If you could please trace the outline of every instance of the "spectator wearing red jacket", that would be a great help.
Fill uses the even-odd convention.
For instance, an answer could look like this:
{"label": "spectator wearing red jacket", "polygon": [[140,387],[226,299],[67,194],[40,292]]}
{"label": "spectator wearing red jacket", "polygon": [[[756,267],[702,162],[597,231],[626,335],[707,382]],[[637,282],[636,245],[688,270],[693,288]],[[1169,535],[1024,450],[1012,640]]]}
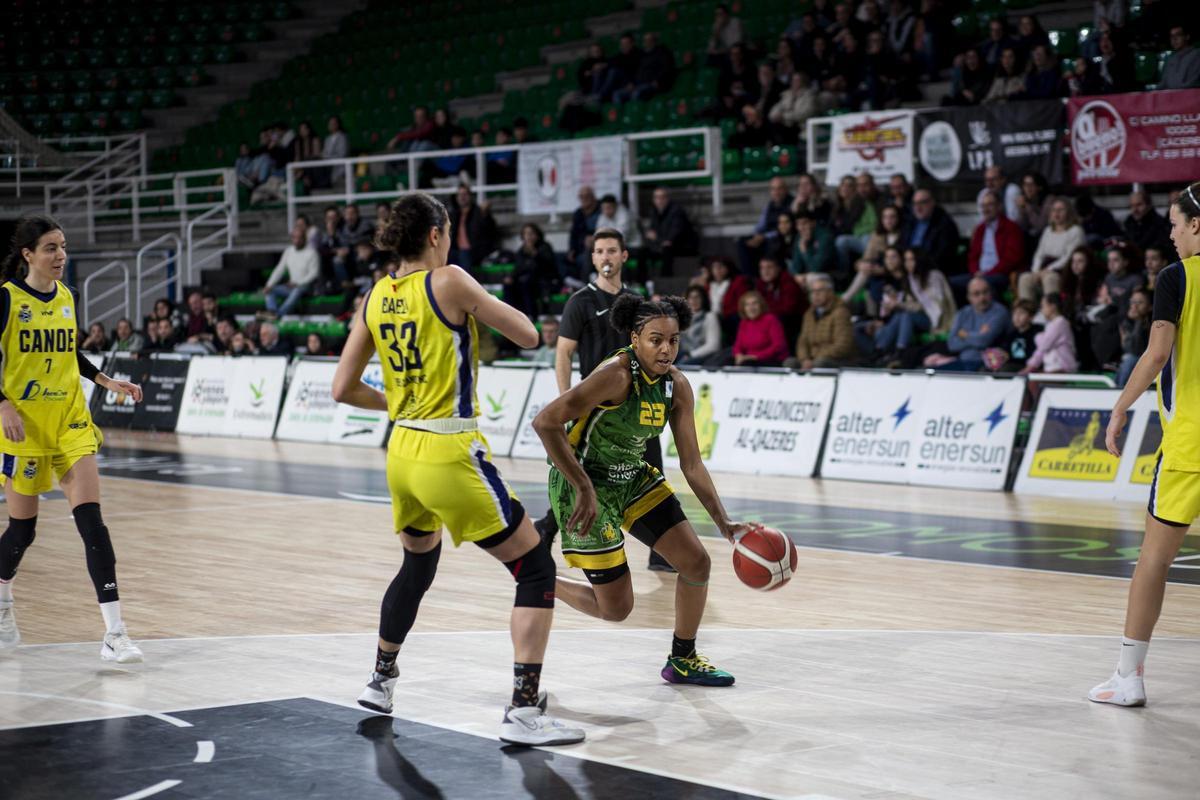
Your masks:
{"label": "spectator wearing red jacket", "polygon": [[1002,214],[1003,204],[998,194],[992,191],[983,193],[980,204],[983,220],[974,230],[968,254],[968,274],[952,276],[951,281],[956,293],[965,293],[966,285],[977,275],[987,281],[995,297],[1002,297],[1010,285],[1011,275],[1021,271],[1025,267],[1024,235],[1020,227]]}
{"label": "spectator wearing red jacket", "polygon": [[785,272],[781,264],[774,257],[765,257],[759,260],[759,275],[755,282],[754,288],[763,298],[769,312],[779,319],[784,328],[787,341],[792,341],[798,333],[807,303],[806,295],[791,275]]}

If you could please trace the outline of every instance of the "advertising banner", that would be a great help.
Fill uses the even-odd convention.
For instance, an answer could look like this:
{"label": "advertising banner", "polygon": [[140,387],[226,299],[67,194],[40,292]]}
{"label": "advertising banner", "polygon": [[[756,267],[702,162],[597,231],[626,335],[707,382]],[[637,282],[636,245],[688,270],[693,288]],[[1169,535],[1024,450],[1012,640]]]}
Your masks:
{"label": "advertising banner", "polygon": [[[545,405],[558,396],[557,383],[553,369],[537,369],[534,374],[528,396],[509,455],[514,458],[523,458],[546,459],[546,454],[540,439],[532,428],[532,421]],[[576,371],[572,376],[572,385],[578,384],[580,377]]]}
{"label": "advertising banner", "polygon": [[821,468],[821,477],[896,483],[907,483],[914,454],[914,442],[923,400],[929,379],[922,375],[898,375],[848,371],[839,376],[835,402],[829,422]]}
{"label": "advertising banner", "polygon": [[143,361],[145,371],[141,384],[143,392],[143,402],[138,406],[137,413],[132,416],[131,427],[135,429],[162,431],[175,431],[184,395],[191,358],[183,357],[154,357]]}
{"label": "advertising banner", "polygon": [[[739,374],[688,371],[686,375],[695,397],[694,419],[702,459],[710,470],[752,474],[791,475],[809,477],[814,474],[825,428],[831,409],[836,381],[833,377],[774,374]],[[678,467],[678,455],[669,426],[663,433],[664,463]]]}
{"label": "advertising banner", "polygon": [[298,361],[291,380],[275,434],[277,439],[314,442],[328,442],[338,404],[332,399],[332,382],[336,367],[336,361],[305,360]]}
{"label": "advertising banner", "polygon": [[221,433],[228,411],[228,383],[233,376],[232,359],[224,357],[197,357],[192,359],[184,391],[184,396],[176,428],[178,433],[213,435]]}
{"label": "advertising banner", "polygon": [[[1149,427],[1148,420],[1155,407],[1154,393],[1146,393],[1134,403],[1128,414],[1126,427],[1117,441],[1123,456],[1119,459],[1109,454],[1105,446],[1105,436],[1111,409],[1119,394],[1118,390],[1046,389],[1041,393],[1030,436],[1014,488],[1016,492],[1080,498],[1147,500],[1149,480],[1137,478],[1157,447],[1147,454],[1141,452]],[[1157,426],[1157,436],[1161,440],[1161,427]],[[1152,462],[1148,468],[1152,475]]]}
{"label": "advertising banner", "polygon": [[1064,107],[1059,100],[1045,100],[967,107],[951,107],[921,111],[917,116],[918,160],[924,172],[939,182],[982,186],[984,170],[1000,164],[1011,177],[1027,171],[1036,171],[1046,176],[1051,183],[1061,183],[1063,172],[1063,133],[1066,124]]}
{"label": "advertising banner", "polygon": [[[136,406],[131,396],[98,387],[90,381],[83,380],[84,389],[91,387],[89,406],[94,422],[102,428],[130,428],[134,423],[134,419],[144,411],[141,407]],[[141,385],[145,392],[148,361],[138,359],[127,353],[114,354],[110,362],[108,376],[116,380],[128,381]]]}
{"label": "advertising banner", "polygon": [[1068,106],[1072,171],[1076,185],[1085,185],[1169,182],[1177,185],[1200,177],[1200,89],[1177,90],[1069,98]]}
{"label": "advertising banner", "polygon": [[478,397],[480,405],[479,428],[486,438],[495,457],[507,457],[512,449],[534,378],[536,370],[522,367],[500,367],[480,366],[478,378]]}
{"label": "advertising banner", "polygon": [[[362,409],[343,404],[337,404],[332,425],[328,434],[328,441],[334,443],[378,448],[383,444],[390,423],[388,412]],[[367,366],[361,378],[362,382],[378,390],[383,392],[383,382],[381,366],[378,361],[372,361]]]}
{"label": "advertising banner", "polygon": [[834,187],[843,176],[868,172],[877,180],[885,182],[892,174],[903,174],[911,183],[914,179],[914,111],[889,110],[887,111],[846,114],[830,118],[831,131],[826,182]]}
{"label": "advertising banner", "polygon": [[287,359],[279,357],[196,357],[191,362],[176,430],[182,433],[270,438],[273,434],[282,399]]}
{"label": "advertising banner", "polygon": [[599,198],[609,193],[619,197],[621,191],[623,146],[620,137],[598,138],[525,145],[518,161],[518,205],[520,214],[544,214],[559,213],[570,214],[578,205],[577,193],[581,186],[591,186]]}

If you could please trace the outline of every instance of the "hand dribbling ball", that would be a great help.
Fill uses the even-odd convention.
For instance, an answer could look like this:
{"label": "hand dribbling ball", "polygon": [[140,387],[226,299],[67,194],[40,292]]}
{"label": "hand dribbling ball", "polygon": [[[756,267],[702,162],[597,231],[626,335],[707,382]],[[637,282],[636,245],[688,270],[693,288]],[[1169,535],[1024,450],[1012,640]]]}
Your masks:
{"label": "hand dribbling ball", "polygon": [[775,529],[760,525],[753,527],[734,544],[733,563],[735,573],[742,582],[751,588],[762,591],[774,590],[788,583],[796,569],[798,557],[795,547],[786,535]]}

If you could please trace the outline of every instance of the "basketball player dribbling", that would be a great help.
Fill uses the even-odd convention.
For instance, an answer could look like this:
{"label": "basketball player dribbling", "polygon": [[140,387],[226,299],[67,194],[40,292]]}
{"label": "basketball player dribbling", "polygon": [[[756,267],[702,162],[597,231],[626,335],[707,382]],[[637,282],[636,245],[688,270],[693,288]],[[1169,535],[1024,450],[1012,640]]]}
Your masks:
{"label": "basketball player dribbling", "polygon": [[1170,208],[1171,238],[1182,259],[1163,270],[1157,278],[1149,343],[1112,410],[1105,443],[1110,454],[1120,457],[1117,441],[1126,422],[1127,411],[1157,378],[1158,408],[1163,434],[1150,494],[1143,544],[1130,586],[1124,632],[1117,668],[1110,679],[1089,691],[1090,701],[1126,706],[1142,706],[1146,701],[1143,677],[1144,662],[1153,630],[1161,611],[1168,573],[1192,522],[1200,513],[1200,182],[1189,185]]}

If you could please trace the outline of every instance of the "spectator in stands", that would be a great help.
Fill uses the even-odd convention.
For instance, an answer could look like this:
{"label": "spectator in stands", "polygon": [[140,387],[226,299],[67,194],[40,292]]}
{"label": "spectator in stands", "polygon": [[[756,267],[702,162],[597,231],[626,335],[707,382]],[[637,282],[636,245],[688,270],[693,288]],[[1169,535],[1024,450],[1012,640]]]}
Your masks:
{"label": "spectator in stands", "polygon": [[831,229],[808,212],[803,212],[796,217],[797,233],[795,246],[789,268],[792,274],[798,277],[814,273],[828,273],[836,267],[836,251],[834,235]]}
{"label": "spectator in stands", "polygon": [[232,334],[226,354],[235,357],[258,355],[258,352],[253,342],[247,335],[245,331],[237,330]]}
{"label": "spectator in stands", "polygon": [[389,202],[385,201],[378,201],[375,207],[375,219],[372,225],[373,232],[382,230],[388,223],[391,217],[391,206]]}
{"label": "spectator in stands", "polygon": [[[1022,61],[1027,58],[1035,47],[1040,46],[1050,47],[1051,43],[1049,36],[1035,15],[1026,14],[1019,17],[1015,42],[1016,49]],[[1119,3],[1126,0],[1114,0]]]}
{"label": "spectator in stands", "polygon": [[1120,330],[1121,335],[1122,355],[1115,381],[1119,387],[1124,387],[1137,361],[1148,346],[1150,327],[1153,315],[1153,304],[1151,292],[1143,287],[1134,291],[1130,299],[1128,311],[1122,320]]}
{"label": "spectator in stands", "polygon": [[159,333],[158,324],[158,319],[152,315],[148,315],[144,320],[143,331],[143,345],[141,349],[142,353],[147,353],[159,351],[158,341]]}
{"label": "spectator in stands", "polygon": [[515,117],[512,124],[513,138],[514,144],[522,145],[538,141],[537,137],[533,136],[530,132],[528,119],[522,116]]}
{"label": "spectator in stands", "polygon": [[808,173],[802,173],[797,177],[796,189],[791,209],[793,215],[798,217],[805,212],[814,219],[822,223],[828,222],[831,212],[831,203],[824,195],[823,185]]}
{"label": "spectator in stands", "polygon": [[451,224],[451,241],[450,260],[468,271],[474,271],[495,248],[497,237],[497,227],[490,209],[490,202],[486,201],[477,205],[474,201],[474,194],[466,184],[460,184],[454,197],[448,207]]}
{"label": "spectator in stands", "polygon": [[1062,300],[1059,295],[1048,293],[1041,300],[1041,314],[1046,321],[1044,330],[1035,336],[1036,350],[1020,373],[1025,375],[1038,371],[1050,373],[1068,373],[1077,371],[1078,365],[1075,349],[1075,339],[1070,325],[1062,313]]}
{"label": "spectator in stands", "polygon": [[780,131],[780,141],[795,143],[803,134],[807,120],[818,115],[821,111],[818,94],[807,71],[797,70],[791,73],[788,88],[781,93],[779,98],[769,110],[768,121]]}
{"label": "spectator in stands", "polygon": [[164,297],[155,301],[154,308],[154,316],[160,319],[167,318],[171,324],[173,329],[177,331],[183,327],[183,314],[170,299]]}
{"label": "spectator in stands", "polygon": [[753,65],[747,58],[744,46],[738,44],[729,49],[727,62],[722,64],[718,82],[718,91],[716,103],[698,115],[719,119],[724,118],[738,118],[744,106],[757,101],[757,73]]}
{"label": "spectator in stands", "polygon": [[266,356],[289,356],[293,350],[286,342],[282,341],[277,327],[272,322],[263,322],[259,328],[258,335],[257,353]]}
{"label": "spectator in stands", "polygon": [[984,350],[997,346],[1006,339],[1010,322],[1009,315],[1004,306],[994,301],[990,285],[981,278],[974,278],[967,287],[968,304],[956,312],[950,327],[946,347],[953,358],[949,361],[943,356],[932,356],[926,359],[925,364],[942,370],[975,372],[984,366]]}
{"label": "spectator in stands", "polygon": [[1018,201],[1022,191],[1018,185],[1010,182],[1003,168],[999,166],[989,166],[984,171],[984,186],[977,195],[977,205],[981,221],[983,217],[983,199],[989,192],[994,193],[1001,198],[1001,213],[1011,221],[1016,222],[1020,216]]}
{"label": "spectator in stands", "polygon": [[140,352],[144,345],[144,337],[134,329],[130,321],[126,318],[122,318],[117,322],[112,343],[113,352],[125,352],[136,353]]}
{"label": "spectator in stands", "polygon": [[849,309],[835,293],[833,279],[828,275],[818,273],[808,276],[808,292],[811,304],[803,319],[801,330],[796,342],[794,359],[789,359],[785,366],[807,370],[817,368],[848,366],[858,362],[860,358],[854,336],[853,324]]}
{"label": "spectator in stands", "polygon": [[186,298],[187,312],[184,321],[182,336],[184,343],[197,346],[196,351],[206,351],[215,334],[215,298],[212,299],[212,312],[207,309],[206,297],[198,290],[192,290]]}
{"label": "spectator in stands", "polygon": [[1170,44],[1173,51],[1163,67],[1157,89],[1183,89],[1200,87],[1200,51],[1191,45],[1191,31],[1183,24],[1174,21],[1170,28],[1169,34]]}
{"label": "spectator in stands", "polygon": [[853,268],[853,264],[863,253],[871,236],[877,227],[882,200],[872,176],[864,171],[855,177],[855,197],[850,203],[848,217],[844,224],[848,225],[848,231],[838,236],[835,243],[838,254],[839,273],[843,277],[849,276]]}
{"label": "spectator in stands", "polygon": [[978,45],[975,49],[984,64],[988,67],[996,67],[1005,48],[1017,48],[1017,42],[1009,35],[1005,18],[996,16],[988,22],[988,38]]}
{"label": "spectator in stands", "polygon": [[429,115],[428,106],[420,105],[413,110],[413,122],[410,127],[397,133],[387,142],[386,149],[390,151],[405,152],[427,151],[437,149],[434,140],[436,127]]}
{"label": "spectator in stands", "polygon": [[702,287],[692,286],[687,289],[686,298],[693,313],[692,322],[688,329],[681,334],[679,354],[676,364],[702,365],[721,350],[721,326],[717,314],[712,311],[708,294]]}
{"label": "spectator in stands", "polygon": [[985,191],[980,204],[984,216],[973,234],[968,253],[968,273],[953,276],[951,281],[957,292],[963,292],[971,279],[976,276],[983,278],[992,289],[993,295],[1000,296],[1009,288],[1012,275],[1024,268],[1024,236],[1019,226],[1002,214],[999,195],[990,189]]}
{"label": "spectator in stands", "polygon": [[[486,156],[487,184],[510,184],[516,182],[516,150],[489,152]],[[501,127],[495,134],[495,145],[500,146],[509,144],[513,137],[512,130],[506,127]]]}
{"label": "spectator in stands", "polygon": [[786,340],[791,341],[798,334],[806,304],[806,298],[804,292],[792,277],[786,274],[781,264],[772,257],[763,257],[759,262],[758,276],[755,280],[754,289],[763,299],[769,312],[775,316],[783,326]]}
{"label": "spectator in stands", "polygon": [[374,240],[375,230],[370,222],[362,217],[357,205],[352,203],[346,206],[343,220],[338,230],[337,240],[336,257],[340,257],[349,276],[368,274],[369,265],[357,263],[357,246],[365,242],[369,243]]}
{"label": "spectator in stands", "polygon": [[864,261],[877,265],[882,263],[883,253],[887,247],[899,244],[903,234],[902,229],[902,213],[895,205],[887,204],[881,209],[877,226],[871,235],[864,250],[862,257],[856,265],[856,274],[858,270],[858,264]]}
{"label": "spectator in stands", "polygon": [[668,190],[661,186],[655,189],[653,195],[653,205],[647,227],[644,232],[645,248],[652,256],[661,260],[663,264],[663,274],[669,276],[672,272],[674,258],[678,256],[695,255],[697,243],[697,236],[684,208],[671,200]]}
{"label": "spectator in stands", "polygon": [[264,129],[260,134],[261,149],[256,164],[262,178],[250,194],[251,205],[282,199],[285,192],[286,168],[290,155],[289,147],[291,139],[284,123],[278,123]]}
{"label": "spectator in stands", "polygon": [[752,288],[752,284],[747,277],[739,273],[734,273],[730,262],[718,256],[709,262],[710,279],[707,287],[711,306],[715,313],[720,315],[723,325],[731,334],[736,325],[741,295]]}
{"label": "spectator in stands", "polygon": [[155,349],[162,352],[173,352],[178,341],[176,329],[169,317],[159,317],[155,322],[156,337],[155,338]]}
{"label": "spectator in stands", "polygon": [[1143,273],[1133,270],[1133,259],[1137,252],[1128,245],[1122,244],[1109,248],[1107,256],[1107,273],[1104,282],[1110,300],[1116,307],[1121,318],[1125,317],[1128,311],[1130,299],[1135,290],[1144,287],[1145,277]]}
{"label": "spectator in stands", "polygon": [[723,60],[733,49],[744,41],[743,28],[740,19],[731,15],[728,6],[724,3],[719,3],[714,10],[714,20],[706,49],[709,66],[720,66]]}
{"label": "spectator in stands", "polygon": [[1129,214],[1124,221],[1123,227],[1124,237],[1143,251],[1147,251],[1151,248],[1170,246],[1170,223],[1154,209],[1149,193],[1143,190],[1137,190],[1131,193],[1129,200]]}
{"label": "spectator in stands", "polygon": [[580,63],[576,71],[576,80],[579,94],[585,97],[594,97],[598,99],[601,76],[608,62],[601,43],[593,41],[588,47],[587,55]]}
{"label": "spectator in stands", "polygon": [[635,225],[631,223],[627,209],[619,203],[618,199],[613,194],[608,194],[600,199],[600,214],[597,219],[595,229],[610,228],[621,232],[627,245],[632,246],[640,242],[640,234]]}
{"label": "spectator in stands", "polygon": [[912,212],[911,211],[914,188],[902,173],[895,173],[889,178],[888,191],[884,201],[886,206],[896,207],[902,218]]}
{"label": "spectator in stands", "polygon": [[763,298],[757,291],[751,290],[742,295],[739,301],[740,320],[735,341],[732,350],[732,364],[738,366],[780,367],[789,354],[784,329],[779,319],[770,313]]}
{"label": "spectator in stands", "polygon": [[80,343],[79,348],[81,351],[89,353],[101,353],[107,351],[109,347],[109,340],[102,323],[98,322],[93,322],[89,327],[87,337]]}
{"label": "spectator in stands", "polygon": [[586,185],[579,188],[577,196],[580,205],[573,213],[567,255],[569,266],[568,274],[577,279],[583,279],[591,272],[592,236],[597,228],[598,220],[602,211],[591,186]]}
{"label": "spectator in stands", "polygon": [[956,224],[947,212],[937,204],[932,192],[926,188],[914,192],[912,217],[905,221],[902,229],[901,242],[905,248],[920,248],[928,254],[934,267],[949,276],[960,273],[963,269],[957,262],[959,234]]}
{"label": "spectator in stands", "polygon": [[817,89],[822,110],[831,109],[838,104],[839,92],[844,90],[844,78],[838,75],[834,52],[827,38],[823,33],[812,38],[810,51],[804,68],[810,74]]}
{"label": "spectator in stands", "polygon": [[[309,121],[304,120],[298,126],[296,135],[291,143],[290,161],[310,161],[319,160],[322,155],[322,145],[320,137],[316,135]],[[320,181],[314,181],[314,175],[310,171],[303,169],[295,170],[294,177],[302,182],[310,191],[315,185],[319,185]]]}
{"label": "spectator in stands", "polygon": [[523,352],[522,356],[532,361],[534,364],[553,367],[556,362],[557,341],[559,336],[560,324],[558,317],[551,315],[542,317],[540,324],[540,346],[532,351]]}
{"label": "spectator in stands", "polygon": [[740,270],[748,276],[757,273],[756,266],[767,241],[777,236],[777,221],[780,215],[789,211],[793,199],[787,188],[784,178],[776,176],[771,178],[768,184],[769,197],[767,203],[763,209],[750,236],[738,240],[737,246]]}
{"label": "spectator in stands", "polygon": [[315,244],[320,260],[322,277],[330,287],[346,287],[350,281],[347,263],[350,257],[350,247],[341,242],[342,219],[340,211],[336,205],[325,207],[322,226],[318,233]]}
{"label": "spectator in stands", "polygon": [[309,245],[306,226],[298,219],[292,230],[292,242],[285,250],[263,289],[269,314],[276,317],[287,315],[312,288],[320,278],[320,262],[315,249]]}
{"label": "spectator in stands", "polygon": [[1177,259],[1173,247],[1168,248],[1165,244],[1148,246],[1145,250],[1144,259],[1146,279],[1146,288],[1154,290],[1159,273],[1171,263]]}
{"label": "spectator in stands", "polygon": [[798,70],[794,45],[787,37],[781,36],[777,42],[774,64],[776,72],[776,79],[782,87],[790,87],[793,74]]}
{"label": "spectator in stands", "polygon": [[303,356],[330,356],[335,354],[325,343],[323,337],[316,333],[309,333],[306,338],[305,346],[302,352]]}
{"label": "spectator in stands", "polygon": [[899,58],[912,55],[917,25],[917,17],[906,0],[890,0],[888,17],[884,27],[889,51]]}
{"label": "spectator in stands", "polygon": [[1116,221],[1112,213],[1105,208],[1096,204],[1090,193],[1084,191],[1075,198],[1075,208],[1088,245],[1098,248],[1102,247],[1110,240],[1120,238],[1122,234],[1122,228]]}
{"label": "spectator in stands", "polygon": [[[475,159],[473,154],[463,153],[438,156],[430,161],[431,173],[434,177],[434,186],[440,185],[437,180],[465,183],[469,183],[474,180],[474,167]],[[456,123],[447,128],[448,138],[445,148],[451,150],[460,150],[467,147],[468,142],[467,131]]]}
{"label": "spectator in stands", "polygon": [[1021,194],[1017,199],[1018,216],[1016,221],[1026,236],[1027,245],[1037,246],[1033,242],[1038,239],[1048,223],[1053,197],[1049,195],[1048,184],[1044,176],[1035,171],[1024,173],[1021,183]]}
{"label": "spectator in stands", "polygon": [[[340,116],[334,115],[327,120],[327,135],[322,143],[321,154],[321,159],[343,159],[349,157],[350,153],[348,136],[345,131]],[[320,175],[314,174],[314,185],[320,188],[333,187],[342,188],[344,184],[346,171],[344,166],[337,165]]]}
{"label": "spectator in stands", "polygon": [[833,46],[844,53],[847,39],[859,40],[866,34],[866,26],[854,16],[854,6],[847,2],[838,2],[833,9],[833,21],[825,28],[825,32]]}
{"label": "spectator in stands", "polygon": [[1085,244],[1084,234],[1073,209],[1067,200],[1058,197],[1052,202],[1048,224],[1041,236],[1031,262],[1031,271],[1021,274],[1018,283],[1018,293],[1020,297],[1035,301],[1040,293],[1056,294],[1060,291],[1062,271],[1069,261],[1073,250]]}
{"label": "spectator in stands", "polygon": [[606,66],[602,73],[597,93],[598,99],[603,102],[616,99],[616,93],[624,88],[631,95],[638,72],[642,54],[637,48],[632,33],[623,33],[619,39],[618,52],[613,58],[606,62]]}
{"label": "spectator in stands", "polygon": [[545,241],[541,228],[533,223],[526,223],[521,230],[521,244],[514,253],[514,272],[504,278],[504,302],[519,309],[532,319],[537,316],[540,304],[547,295],[557,290],[559,278],[553,251]]}
{"label": "spectator in stands", "polygon": [[1024,91],[1013,97],[1013,99],[1030,100],[1058,98],[1065,94],[1057,62],[1050,48],[1044,45],[1037,45],[1032,51],[1030,64],[1026,75]]}
{"label": "spectator in stands", "polygon": [[454,125],[450,112],[444,107],[434,109],[433,116],[434,129],[431,139],[437,149],[448,149],[451,144],[451,137]]}
{"label": "spectator in stands", "polygon": [[1023,92],[1025,88],[1025,72],[1020,63],[1015,48],[1009,47],[1002,51],[999,63],[996,68],[991,80],[991,84],[981,102],[986,105],[1005,102]]}
{"label": "spectator in stands", "polygon": [[795,250],[797,238],[796,222],[790,211],[785,211],[779,214],[776,221],[775,236],[767,240],[763,248],[763,256],[773,259],[785,269],[792,260]]}
{"label": "spectator in stands", "polygon": [[993,72],[976,50],[970,49],[955,59],[952,72],[951,91],[940,103],[944,106],[965,106],[979,104],[989,91],[993,77]]}
{"label": "spectator in stands", "polygon": [[1090,62],[1085,62],[1079,94],[1086,95],[1121,93],[1132,91],[1138,88],[1135,79],[1135,65],[1132,55],[1128,49],[1117,47],[1112,33],[1104,32],[1099,35],[1098,42],[1099,55]]}
{"label": "spectator in stands", "polygon": [[[908,366],[906,352],[916,344],[916,334],[930,332],[943,333],[948,329],[956,308],[951,286],[943,273],[933,267],[927,255],[919,250],[908,249],[903,253],[905,276],[902,291],[890,297],[890,303],[894,305],[888,323],[876,334],[875,349],[882,354],[887,366]],[[889,297],[885,293],[881,306],[886,307],[889,303]]]}
{"label": "spectator in stands", "polygon": [[1037,312],[1037,306],[1030,300],[1019,299],[1014,302],[1011,314],[1011,327],[1005,344],[1002,351],[1004,358],[994,360],[1001,363],[994,363],[991,358],[993,350],[984,350],[985,366],[994,371],[1016,372],[1025,367],[1029,358],[1036,350],[1035,338],[1042,330],[1041,326],[1034,324],[1033,319]]}
{"label": "spectator in stands", "polygon": [[[1094,369],[1101,366],[1094,354],[1094,338],[1098,338],[1102,350],[1106,346],[1116,348],[1116,344],[1105,345],[1105,340],[1116,336],[1116,310],[1111,304],[1103,282],[1107,274],[1105,266],[1096,259],[1092,250],[1085,246],[1079,246],[1071,254],[1069,268],[1063,272],[1062,295],[1064,299],[1064,314],[1069,320],[1075,333],[1078,359],[1085,366]],[[1110,334],[1093,337],[1093,328],[1098,324],[1108,327]]]}
{"label": "spectator in stands", "polygon": [[749,148],[764,148],[772,146],[775,142],[774,135],[774,128],[767,121],[756,105],[748,104],[741,109],[742,119],[737,125],[735,132],[729,137],[728,144],[731,149],[738,150]]}
{"label": "spectator in stands", "polygon": [[[765,124],[768,119],[770,110],[777,104],[783,93],[784,86],[777,81],[777,74],[775,64],[770,61],[763,61],[757,67],[757,85],[753,103],[748,101],[746,105],[752,105],[760,119]],[[768,130],[768,138],[772,138],[773,131]]]}
{"label": "spectator in stands", "polygon": [[671,50],[659,42],[657,35],[652,32],[645,32],[643,36],[643,48],[629,83],[614,92],[614,102],[622,104],[631,100],[646,100],[669,91],[675,80],[675,59]]}
{"label": "spectator in stands", "polygon": [[901,85],[906,79],[899,62],[885,46],[885,38],[882,30],[877,29],[867,32],[865,50],[859,60],[861,71],[857,85],[850,87],[850,104],[852,108],[874,109],[891,108],[899,105],[901,97]]}
{"label": "spectator in stands", "polygon": [[247,142],[240,142],[238,154],[234,164],[236,177],[240,185],[252,189],[267,178],[262,168],[262,163],[255,155]]}

